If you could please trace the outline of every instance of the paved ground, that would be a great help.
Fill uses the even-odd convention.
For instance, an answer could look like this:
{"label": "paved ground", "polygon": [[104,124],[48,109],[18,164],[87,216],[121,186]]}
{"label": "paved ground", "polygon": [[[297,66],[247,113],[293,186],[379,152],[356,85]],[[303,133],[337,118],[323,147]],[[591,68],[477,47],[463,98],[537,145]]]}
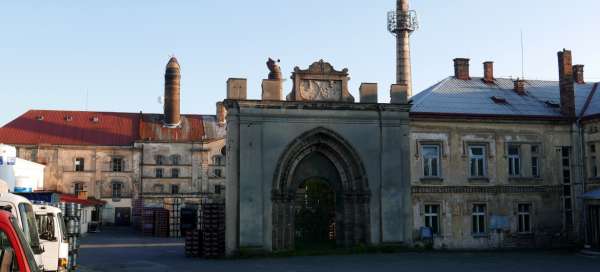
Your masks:
{"label": "paved ground", "polygon": [[600,272],[600,258],[564,252],[518,252],[446,253],[435,252],[427,253],[415,253],[335,256],[237,260],[206,260],[184,258],[182,239],[165,239],[144,237],[122,230],[111,230],[96,234],[91,234],[83,240],[79,263],[82,271],[204,271],[217,272],[224,271],[263,272],[293,272],[316,271],[330,272],[339,271],[349,272],[360,271],[384,272],[389,271],[426,271],[445,272],[458,271],[462,272],[475,271],[497,272],[540,271],[575,271],[580,272],[591,271]]}

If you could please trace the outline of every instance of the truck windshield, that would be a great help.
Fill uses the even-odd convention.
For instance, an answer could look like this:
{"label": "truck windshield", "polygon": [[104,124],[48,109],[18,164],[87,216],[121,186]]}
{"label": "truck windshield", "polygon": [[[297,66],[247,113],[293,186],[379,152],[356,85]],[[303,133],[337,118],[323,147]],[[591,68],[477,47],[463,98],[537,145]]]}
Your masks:
{"label": "truck windshield", "polygon": [[11,224],[15,230],[17,234],[18,238],[23,249],[28,263],[31,270],[32,271],[39,271],[38,266],[35,260],[34,254],[31,247],[26,238],[26,237],[18,226],[18,225],[14,216],[11,216],[10,219]]}
{"label": "truck windshield", "polygon": [[40,245],[39,236],[36,225],[35,215],[34,215],[32,207],[29,203],[19,203],[18,208],[21,221],[26,238],[34,252],[37,254],[41,254],[43,252]]}

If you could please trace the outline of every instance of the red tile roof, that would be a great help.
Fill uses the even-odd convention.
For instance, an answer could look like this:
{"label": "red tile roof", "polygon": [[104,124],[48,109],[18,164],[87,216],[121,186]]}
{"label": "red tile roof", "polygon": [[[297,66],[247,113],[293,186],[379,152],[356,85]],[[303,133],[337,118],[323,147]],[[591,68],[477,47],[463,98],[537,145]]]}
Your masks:
{"label": "red tile roof", "polygon": [[160,114],[119,113],[109,112],[65,111],[30,110],[4,126],[0,130],[0,143],[30,145],[46,144],[57,145],[83,145],[106,146],[128,146],[139,140],[162,141],[197,141],[202,139],[204,135],[203,119],[201,115],[182,115],[182,128],[172,129],[163,128]]}
{"label": "red tile roof", "polygon": [[163,126],[163,115],[159,114],[144,114],[140,123],[140,139],[148,141],[188,142],[191,141],[201,141],[205,134],[204,132],[203,115],[181,115],[181,124],[179,128],[167,128]]}

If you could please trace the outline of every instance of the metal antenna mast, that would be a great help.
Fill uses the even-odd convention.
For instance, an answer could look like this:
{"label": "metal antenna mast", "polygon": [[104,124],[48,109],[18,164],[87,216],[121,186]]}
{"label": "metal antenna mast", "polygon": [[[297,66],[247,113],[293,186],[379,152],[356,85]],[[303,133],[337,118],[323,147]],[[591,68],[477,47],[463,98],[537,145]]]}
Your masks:
{"label": "metal antenna mast", "polygon": [[396,10],[388,11],[388,29],[392,34],[396,36],[396,84],[402,85],[406,86],[409,98],[412,93],[412,75],[411,68],[410,45],[410,34],[419,28],[416,11],[409,9],[409,0],[396,0]]}

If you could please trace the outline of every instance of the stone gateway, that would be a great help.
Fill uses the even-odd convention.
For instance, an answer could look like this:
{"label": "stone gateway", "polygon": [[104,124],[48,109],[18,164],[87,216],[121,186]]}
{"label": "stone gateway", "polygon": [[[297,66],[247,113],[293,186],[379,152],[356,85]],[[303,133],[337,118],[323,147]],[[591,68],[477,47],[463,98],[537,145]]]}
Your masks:
{"label": "stone gateway", "polygon": [[[387,243],[411,243],[411,213],[408,132],[408,104],[354,103],[347,89],[348,74],[346,69],[337,72],[328,62],[319,61],[312,64],[308,70],[295,69],[293,74],[294,88],[287,101],[259,100],[248,101],[243,97],[228,97],[224,104],[227,109],[227,162],[228,180],[226,196],[227,215],[227,252],[234,255],[240,248],[269,251],[293,250],[300,230],[296,228],[296,219],[299,211],[310,206],[301,200],[308,196],[306,182],[318,179],[334,192],[334,217],[330,226],[330,237],[337,246],[372,245]],[[305,86],[327,86],[331,82],[340,89],[334,88],[336,95],[307,95]],[[316,88],[320,92],[328,88]]]}

